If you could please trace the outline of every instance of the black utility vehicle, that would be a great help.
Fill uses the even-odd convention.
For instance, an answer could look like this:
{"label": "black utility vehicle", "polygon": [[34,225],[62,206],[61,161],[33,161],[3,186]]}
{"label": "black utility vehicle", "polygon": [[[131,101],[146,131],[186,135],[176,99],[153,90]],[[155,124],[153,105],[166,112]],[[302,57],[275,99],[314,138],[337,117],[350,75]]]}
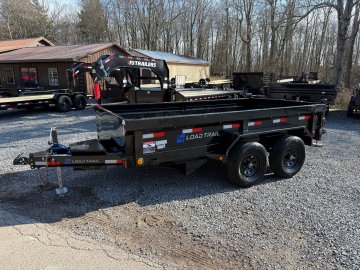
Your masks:
{"label": "black utility vehicle", "polygon": [[360,86],[354,90],[354,91],[349,103],[347,112],[347,116],[349,117],[353,117],[356,115],[360,115]]}

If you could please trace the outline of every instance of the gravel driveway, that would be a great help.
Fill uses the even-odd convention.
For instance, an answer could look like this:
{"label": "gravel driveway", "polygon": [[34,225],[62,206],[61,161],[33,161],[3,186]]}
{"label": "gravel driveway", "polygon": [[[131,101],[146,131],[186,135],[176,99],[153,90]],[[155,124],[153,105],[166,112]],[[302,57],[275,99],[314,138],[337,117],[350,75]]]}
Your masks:
{"label": "gravel driveway", "polygon": [[65,182],[70,191],[64,198],[57,197],[53,189],[55,181],[54,172],[50,170],[47,184],[39,185],[46,177],[46,170],[32,171],[26,166],[12,166],[12,160],[17,154],[42,150],[46,147],[50,127],[58,127],[60,141],[65,144],[96,137],[94,115],[91,110],[69,112],[65,114],[39,110],[32,112],[25,111],[0,114],[0,208],[70,232],[81,237],[86,237],[97,243],[112,247],[114,254],[119,250],[152,262],[159,268],[170,269],[238,269],[242,268],[259,269],[360,269],[360,119],[346,119],[344,110],[331,112],[327,122],[327,132],[323,138],[324,148],[307,147],[307,159],[301,172],[292,178],[283,180],[269,175],[263,183],[247,189],[240,189],[227,182],[224,167],[216,162],[210,162],[190,176],[183,175],[175,169],[145,168],[126,170],[122,168],[111,168],[105,171],[78,171],[64,170]]}

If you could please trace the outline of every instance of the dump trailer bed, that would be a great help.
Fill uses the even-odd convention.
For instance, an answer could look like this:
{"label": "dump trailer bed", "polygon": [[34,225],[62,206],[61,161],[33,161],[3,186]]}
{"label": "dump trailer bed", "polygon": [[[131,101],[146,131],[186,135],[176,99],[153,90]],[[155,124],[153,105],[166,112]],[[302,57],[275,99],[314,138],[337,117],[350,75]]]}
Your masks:
{"label": "dump trailer bed", "polygon": [[57,135],[53,135],[53,144],[48,150],[31,154],[27,157],[18,157],[14,160],[14,164],[30,164],[31,168],[52,167],[70,167],[81,168],[109,165],[121,165],[127,168],[132,167],[161,165],[166,166],[183,166],[188,174],[209,159],[218,160],[226,164],[231,182],[243,186],[248,186],[260,180],[264,175],[268,158],[266,152],[270,152],[269,161],[272,169],[276,174],[286,177],[290,177],[299,171],[305,159],[304,144],[312,145],[313,139],[320,141],[324,122],[325,105],[291,101],[248,98],[244,99],[182,102],[148,104],[108,104],[95,107],[98,139],[71,144],[68,148],[58,144]]}
{"label": "dump trailer bed", "polygon": [[314,84],[308,83],[269,83],[267,90],[267,98],[277,99],[298,100],[313,102],[320,102],[328,105],[333,103],[335,101],[337,94],[337,86],[330,84],[322,84],[318,83]]}

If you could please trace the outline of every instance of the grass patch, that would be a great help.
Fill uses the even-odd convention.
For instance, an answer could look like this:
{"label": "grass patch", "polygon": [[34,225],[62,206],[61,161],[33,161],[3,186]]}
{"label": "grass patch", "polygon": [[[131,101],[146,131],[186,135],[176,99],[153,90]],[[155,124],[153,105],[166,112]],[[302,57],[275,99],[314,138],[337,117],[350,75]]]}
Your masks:
{"label": "grass patch", "polygon": [[338,92],[337,97],[334,103],[331,107],[331,108],[336,109],[346,109],[348,108],[349,102],[353,93],[353,90],[348,88],[343,88]]}

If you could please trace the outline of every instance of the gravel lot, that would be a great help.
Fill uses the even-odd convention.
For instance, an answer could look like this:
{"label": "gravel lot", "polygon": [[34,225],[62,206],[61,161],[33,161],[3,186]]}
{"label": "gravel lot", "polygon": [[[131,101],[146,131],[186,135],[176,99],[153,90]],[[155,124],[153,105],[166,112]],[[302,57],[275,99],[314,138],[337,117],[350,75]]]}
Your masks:
{"label": "gravel lot", "polygon": [[279,180],[270,174],[262,184],[246,189],[235,188],[226,179],[226,174],[222,165],[212,161],[188,177],[173,169],[155,168],[146,168],[126,170],[121,168],[111,168],[105,171],[64,171],[65,182],[70,191],[64,198],[57,197],[53,189],[55,181],[53,170],[49,172],[49,183],[41,186],[41,179],[46,179],[46,170],[32,171],[26,166],[12,166],[12,160],[17,154],[45,150],[50,127],[58,127],[60,141],[65,144],[96,137],[93,111],[72,111],[65,114],[39,110],[33,112],[25,111],[0,113],[0,207],[42,223],[61,228],[81,237],[86,237],[98,243],[113,247],[107,253],[116,259],[116,250],[122,250],[141,260],[152,261],[157,268],[172,269],[237,269],[241,268],[260,269],[306,269],[310,268],[329,269],[360,269],[360,119],[347,119],[344,111],[330,112],[322,148],[307,147],[307,159],[301,172],[292,179]]}

